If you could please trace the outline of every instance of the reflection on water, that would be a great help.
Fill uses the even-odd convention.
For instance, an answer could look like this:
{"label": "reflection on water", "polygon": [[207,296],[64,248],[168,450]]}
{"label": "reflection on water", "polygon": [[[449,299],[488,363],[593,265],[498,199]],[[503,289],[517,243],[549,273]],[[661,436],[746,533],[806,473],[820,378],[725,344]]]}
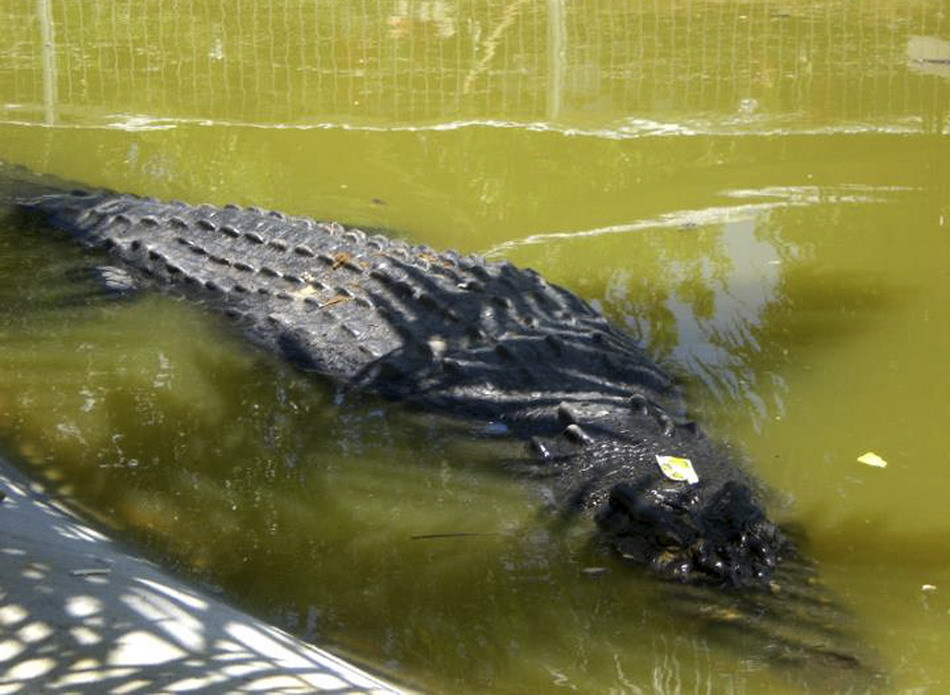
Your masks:
{"label": "reflection on water", "polygon": [[[946,531],[947,369],[950,151],[946,139],[950,86],[941,68],[947,22],[941,2],[788,3],[465,0],[209,3],[0,0],[0,22],[23,29],[0,35],[0,158],[83,180],[163,198],[253,204],[378,227],[434,247],[486,252],[536,269],[595,303],[684,380],[694,412],[716,433],[738,442],[775,497],[776,514],[805,530],[803,544],[823,583],[785,607],[698,595],[646,580],[590,547],[585,526],[552,524],[543,513],[543,492],[497,469],[520,452],[474,425],[432,421],[302,376],[247,348],[204,313],[164,299],[98,302],[80,253],[16,218],[0,221],[0,437],[3,447],[99,518],[281,625],[439,691],[788,692],[864,685],[835,639],[864,643],[896,689],[938,693],[946,683],[948,558],[937,550]],[[774,659],[806,645],[841,681],[816,668],[775,670]],[[871,449],[890,461],[887,470],[868,469],[854,459]]]}
{"label": "reflection on water", "polygon": [[[782,347],[776,347],[772,318],[792,301],[800,311],[807,304],[808,311],[877,311],[890,304],[889,291],[875,276],[811,269],[815,249],[782,235],[787,219],[800,208],[814,208],[801,214],[817,222],[827,215],[840,215],[844,206],[876,206],[898,201],[915,193],[909,187],[848,185],[837,189],[821,187],[770,187],[757,190],[722,191],[719,195],[736,204],[667,213],[659,217],[594,229],[537,234],[503,243],[490,250],[489,255],[509,256],[525,245],[574,246],[586,237],[630,236],[623,244],[632,263],[619,262],[603,280],[601,306],[687,379],[702,387],[699,395],[710,397],[720,404],[742,402],[758,428],[764,420],[783,416],[783,379],[777,369],[787,358],[768,363],[763,357],[787,351],[789,335],[779,338]],[[815,342],[826,333],[839,340],[847,329],[844,321],[813,331],[808,339]]]}
{"label": "reflection on water", "polygon": [[697,132],[773,132],[872,129],[900,132],[947,132],[948,103],[943,85],[927,75],[940,74],[940,38],[946,21],[940,1],[854,4],[836,0],[797,6],[776,2],[744,3],[692,0],[663,3],[624,3],[613,0],[526,2],[522,0],[439,0],[343,2],[240,0],[226,4],[79,0],[71,3],[2,1],[0,15],[5,26],[24,28],[0,38],[0,115],[9,122],[103,125],[122,128],[160,127],[187,121],[254,124],[291,127],[324,124],[379,125],[501,121],[628,135]]}

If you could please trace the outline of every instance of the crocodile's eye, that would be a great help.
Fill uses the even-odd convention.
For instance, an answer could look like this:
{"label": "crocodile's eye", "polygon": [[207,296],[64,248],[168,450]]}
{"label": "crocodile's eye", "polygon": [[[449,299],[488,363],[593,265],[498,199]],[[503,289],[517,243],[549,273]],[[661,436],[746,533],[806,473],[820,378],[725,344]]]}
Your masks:
{"label": "crocodile's eye", "polygon": [[658,546],[665,547],[683,547],[683,539],[676,533],[674,529],[663,527],[659,527],[654,532],[654,537]]}

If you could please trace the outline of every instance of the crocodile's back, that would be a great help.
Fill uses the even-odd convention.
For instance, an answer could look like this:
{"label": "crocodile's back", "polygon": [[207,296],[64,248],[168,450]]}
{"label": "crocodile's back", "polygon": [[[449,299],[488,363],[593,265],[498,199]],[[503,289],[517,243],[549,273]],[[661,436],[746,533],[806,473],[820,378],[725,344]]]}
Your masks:
{"label": "crocodile's back", "polygon": [[41,212],[89,246],[108,250],[137,280],[185,295],[230,315],[253,340],[307,369],[443,411],[505,420],[543,430],[556,425],[555,408],[562,401],[622,405],[635,392],[659,402],[676,400],[668,377],[648,359],[632,339],[614,329],[588,304],[530,270],[405,244],[329,223],[252,208],[193,206],[105,192],[38,195],[24,206]]}

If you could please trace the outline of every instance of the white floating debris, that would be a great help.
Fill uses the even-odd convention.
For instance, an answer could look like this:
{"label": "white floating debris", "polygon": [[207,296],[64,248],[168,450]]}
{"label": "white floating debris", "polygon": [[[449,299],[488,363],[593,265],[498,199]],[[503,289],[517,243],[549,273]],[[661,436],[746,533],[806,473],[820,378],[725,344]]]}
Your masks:
{"label": "white floating debris", "polygon": [[857,458],[857,461],[866,465],[879,468],[883,468],[887,467],[887,462],[877,454],[869,451]]}
{"label": "white floating debris", "polygon": [[936,585],[930,584],[924,584],[921,586],[921,590],[927,592],[933,592],[937,590],[937,589]]}
{"label": "white floating debris", "polygon": [[675,456],[657,455],[655,457],[661,470],[666,477],[672,480],[686,482],[690,484],[695,484],[699,482],[699,477],[689,459]]}

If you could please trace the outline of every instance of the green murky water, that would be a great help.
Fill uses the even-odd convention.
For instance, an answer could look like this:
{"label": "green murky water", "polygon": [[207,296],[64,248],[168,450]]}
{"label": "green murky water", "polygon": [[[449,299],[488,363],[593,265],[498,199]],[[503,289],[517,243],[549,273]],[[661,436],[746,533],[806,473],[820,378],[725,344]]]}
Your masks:
{"label": "green murky water", "polygon": [[[598,304],[684,379],[697,417],[744,448],[759,476],[780,492],[776,515],[804,529],[822,578],[854,618],[862,641],[878,654],[886,692],[937,693],[947,689],[950,622],[949,474],[950,347],[950,8],[937,0],[793,3],[470,0],[47,2],[0,2],[0,158],[99,185],[184,200],[249,203],[388,229],[419,243],[482,252],[533,267]],[[510,445],[472,436],[474,429],[409,417],[396,406],[341,394],[249,349],[214,318],[157,296],[126,304],[88,301],[92,285],[72,277],[83,256],[21,220],[4,217],[0,237],[0,438],[4,451],[172,566],[217,585],[236,602],[293,631],[411,684],[438,692],[797,692],[822,688],[811,669],[778,671],[756,656],[756,635],[724,638],[668,611],[660,588],[596,555],[582,529],[551,529],[530,490],[497,470]],[[884,470],[855,461],[868,450],[888,460]],[[847,670],[823,685],[846,690]],[[585,567],[607,564],[607,575],[588,576]]]}

